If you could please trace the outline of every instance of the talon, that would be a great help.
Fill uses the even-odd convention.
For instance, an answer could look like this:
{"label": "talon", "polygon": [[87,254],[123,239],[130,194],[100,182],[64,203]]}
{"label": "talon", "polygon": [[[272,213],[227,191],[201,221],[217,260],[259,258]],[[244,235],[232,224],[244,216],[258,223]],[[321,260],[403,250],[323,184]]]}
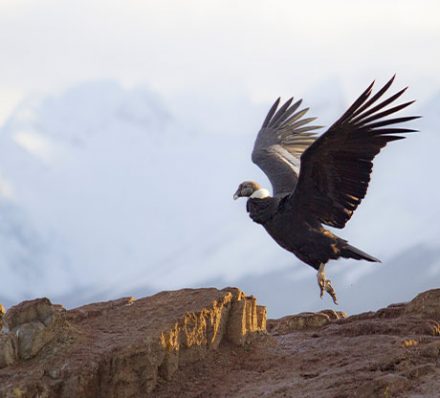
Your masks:
{"label": "talon", "polygon": [[322,272],[318,272],[317,279],[318,279],[318,283],[320,290],[320,297],[322,300],[325,290],[326,292],[326,283],[325,274]]}
{"label": "talon", "polygon": [[317,276],[318,283],[320,290],[320,298],[322,299],[324,292],[327,292],[331,297],[333,301],[336,305],[338,304],[336,294],[334,289],[331,284],[330,280],[326,279],[324,271],[324,264],[321,264],[318,271]]}
{"label": "talon", "polygon": [[334,288],[332,287],[331,282],[330,280],[326,280],[325,289],[332,298],[334,304],[338,305],[336,294]]}

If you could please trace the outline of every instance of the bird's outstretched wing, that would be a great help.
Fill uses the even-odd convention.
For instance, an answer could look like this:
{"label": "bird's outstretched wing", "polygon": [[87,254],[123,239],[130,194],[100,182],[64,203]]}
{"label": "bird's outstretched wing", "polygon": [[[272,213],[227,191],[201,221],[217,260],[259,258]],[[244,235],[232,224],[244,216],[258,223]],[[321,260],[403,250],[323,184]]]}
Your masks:
{"label": "bird's outstretched wing", "polygon": [[301,156],[301,169],[296,190],[291,194],[289,201],[295,209],[313,220],[338,228],[343,228],[365,195],[369,184],[374,158],[388,142],[406,138],[395,134],[415,132],[417,130],[395,127],[394,125],[412,120],[419,116],[408,117],[386,118],[409,105],[415,101],[407,102],[387,108],[391,104],[405,92],[406,88],[384,100],[378,102],[391,85],[394,79],[394,75],[377,93],[371,96],[374,81],[337,121],[308,148]]}
{"label": "bird's outstretched wing", "polygon": [[300,160],[300,156],[309,145],[313,143],[316,137],[312,131],[321,127],[308,124],[317,118],[303,118],[309,108],[303,109],[298,111],[302,101],[300,100],[292,104],[293,98],[290,99],[278,109],[280,102],[280,98],[278,98],[269,111],[257,136],[252,154],[252,161],[262,169],[269,179],[272,185],[274,195],[287,194],[291,193],[295,188],[298,178]]}

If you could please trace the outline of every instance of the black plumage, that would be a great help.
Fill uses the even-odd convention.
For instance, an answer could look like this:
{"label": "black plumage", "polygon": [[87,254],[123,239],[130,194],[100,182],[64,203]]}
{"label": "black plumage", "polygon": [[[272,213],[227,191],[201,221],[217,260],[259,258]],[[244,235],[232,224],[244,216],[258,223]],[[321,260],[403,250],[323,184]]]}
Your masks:
{"label": "black plumage", "polygon": [[391,106],[404,92],[406,88],[383,100],[383,97],[393,83],[394,77],[372,96],[373,82],[336,122],[319,137],[312,131],[320,127],[308,124],[315,118],[303,118],[308,109],[298,111],[302,100],[292,104],[293,98],[280,107],[280,98],[274,103],[264,121],[256,140],[251,159],[263,170],[270,180],[273,188],[273,196],[252,180],[241,183],[234,197],[248,197],[247,210],[252,220],[262,225],[271,236],[280,246],[296,255],[301,260],[318,270],[318,283],[322,294],[326,290],[336,302],[336,296],[329,280],[325,280],[324,265],[331,259],[345,258],[362,259],[375,262],[379,260],[358,249],[323,227],[323,224],[337,228],[343,228],[366,194],[375,157],[387,143],[406,138],[402,135],[416,130],[394,126],[414,119],[418,116],[386,118],[410,105],[413,101]]}

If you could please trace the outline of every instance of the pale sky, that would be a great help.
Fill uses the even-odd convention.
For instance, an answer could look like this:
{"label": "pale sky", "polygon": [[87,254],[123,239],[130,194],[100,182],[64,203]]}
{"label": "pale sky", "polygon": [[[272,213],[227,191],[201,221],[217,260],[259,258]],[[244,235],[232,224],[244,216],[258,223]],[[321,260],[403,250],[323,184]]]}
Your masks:
{"label": "pale sky", "polygon": [[[277,97],[303,97],[313,116],[329,121],[375,78],[380,86],[397,72],[394,90],[410,85],[404,100],[417,99],[410,112],[415,112],[440,92],[440,0],[313,0],[309,1],[207,0],[0,0],[0,129],[2,133],[0,183],[0,194],[16,204],[17,213],[6,213],[12,225],[24,225],[36,243],[50,241],[47,253],[23,246],[30,254],[29,292],[41,294],[87,286],[130,286],[141,275],[149,285],[153,277],[164,288],[225,275],[229,278],[289,265],[292,257],[284,252],[287,261],[273,264],[283,253],[264,232],[249,221],[242,203],[233,203],[231,196],[239,181],[263,174],[249,160],[254,134],[269,105]],[[377,171],[367,199],[342,235],[361,248],[385,260],[416,243],[436,244],[439,226],[431,221],[438,218],[439,190],[430,182],[436,180],[438,139],[436,110],[424,113],[425,131],[400,144],[393,145],[376,162]],[[152,122],[154,128],[131,127],[133,141],[125,139],[126,128],[118,113],[121,104]],[[3,255],[9,262],[0,265],[13,267],[17,258],[15,236],[6,232]],[[153,145],[157,137],[149,132],[162,132],[163,120],[162,109],[171,119],[169,130],[158,136],[165,141],[166,156]],[[175,183],[179,192],[191,192],[186,199],[200,217],[195,221],[190,210],[175,206]],[[1,271],[13,282],[8,285],[11,297],[22,290],[22,273]],[[89,147],[74,146],[67,137],[87,134]],[[231,145],[226,134],[244,131]],[[23,150],[38,156],[41,163],[32,163]],[[40,104],[38,119],[33,120],[33,104]],[[23,99],[8,125],[1,126]],[[42,275],[37,285],[31,276],[41,270]],[[185,172],[175,181],[175,166]],[[381,223],[368,223],[372,213]],[[198,183],[208,176],[211,186]],[[178,136],[181,140],[189,145],[175,145]],[[172,229],[163,219],[175,223]],[[159,165],[160,175],[151,165]],[[213,202],[216,212],[211,220]],[[210,166],[201,170],[199,163]],[[218,228],[217,220],[226,221]],[[254,242],[261,242],[258,252]]]}
{"label": "pale sky", "polygon": [[223,97],[225,102],[239,90],[256,101],[268,101],[279,95],[299,95],[317,83],[328,78],[339,79],[350,98],[373,79],[384,80],[394,73],[398,73],[399,80],[410,85],[415,96],[422,98],[440,86],[440,1],[413,1],[324,1],[220,1],[192,0],[188,1],[92,0],[0,0],[0,52],[1,56],[0,91],[0,124],[20,99],[30,95],[56,93],[81,81],[100,79],[114,79],[128,86],[147,85],[163,96],[189,95],[194,92]]}

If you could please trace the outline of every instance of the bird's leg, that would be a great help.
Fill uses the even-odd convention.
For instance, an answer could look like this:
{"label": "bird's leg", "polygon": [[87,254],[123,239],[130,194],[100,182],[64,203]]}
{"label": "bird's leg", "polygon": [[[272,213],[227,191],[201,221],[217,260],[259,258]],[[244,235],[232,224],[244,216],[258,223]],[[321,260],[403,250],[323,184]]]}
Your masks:
{"label": "bird's leg", "polygon": [[317,277],[318,283],[320,290],[320,297],[322,298],[325,291],[331,296],[335,304],[338,304],[336,294],[334,289],[331,284],[330,280],[326,279],[324,270],[325,264],[321,263],[319,268],[318,270]]}

